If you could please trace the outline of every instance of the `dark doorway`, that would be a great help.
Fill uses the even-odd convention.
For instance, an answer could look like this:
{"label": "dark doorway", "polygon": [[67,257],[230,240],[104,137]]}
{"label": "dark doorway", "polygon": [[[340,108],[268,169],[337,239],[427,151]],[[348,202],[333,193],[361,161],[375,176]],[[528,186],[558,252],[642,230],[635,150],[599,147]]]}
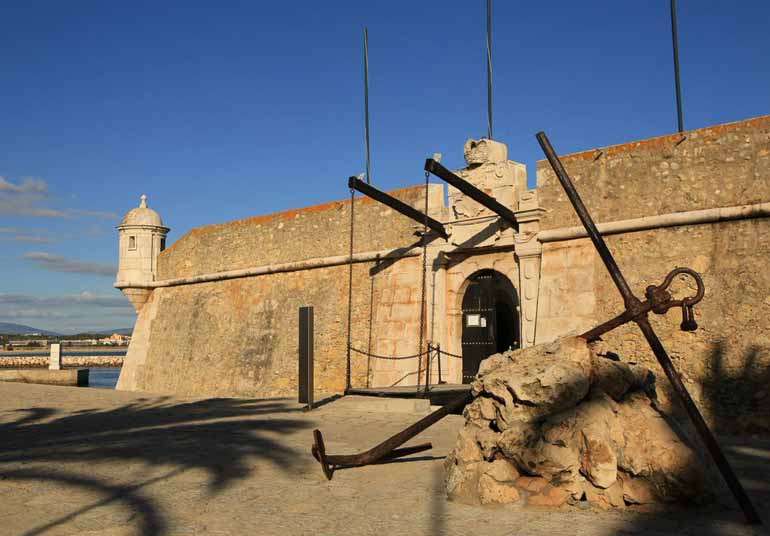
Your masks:
{"label": "dark doorway", "polygon": [[463,383],[470,383],[478,372],[480,362],[492,354],[519,348],[520,344],[517,294],[510,280],[502,274],[493,270],[482,270],[470,277],[468,286],[463,297],[462,308],[462,333]]}

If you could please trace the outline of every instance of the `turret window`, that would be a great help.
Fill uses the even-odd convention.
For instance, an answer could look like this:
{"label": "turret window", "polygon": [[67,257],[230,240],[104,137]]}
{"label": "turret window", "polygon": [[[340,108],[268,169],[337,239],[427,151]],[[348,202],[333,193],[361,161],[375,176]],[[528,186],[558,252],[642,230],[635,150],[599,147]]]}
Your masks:
{"label": "turret window", "polygon": [[134,236],[129,236],[128,246],[128,250],[136,250],[136,237]]}

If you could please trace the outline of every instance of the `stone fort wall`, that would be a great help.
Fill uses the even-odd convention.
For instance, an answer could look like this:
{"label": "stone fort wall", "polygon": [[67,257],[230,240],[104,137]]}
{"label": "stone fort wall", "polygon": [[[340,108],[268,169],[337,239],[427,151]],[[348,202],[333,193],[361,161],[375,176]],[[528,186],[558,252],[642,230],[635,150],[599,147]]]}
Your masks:
{"label": "stone fort wall", "polygon": [[[316,306],[316,391],[339,392],[345,387],[347,327],[349,200],[195,229],[159,256],[157,281],[199,277],[217,273],[314,261],[316,268],[300,265],[261,275],[155,288],[139,316],[118,388],[208,396],[295,396],[297,381],[297,309],[304,305]],[[630,284],[641,297],[647,285],[658,284],[673,267],[689,266],[704,275],[707,296],[695,309],[700,329],[692,334],[679,331],[680,312],[672,310],[665,318],[652,314],[652,321],[692,393],[712,422],[750,428],[770,414],[770,217],[613,233],[606,238]],[[511,280],[520,296],[521,274],[539,266],[539,284],[526,293],[536,315],[534,342],[538,343],[585,330],[620,313],[623,303],[587,238],[564,239],[566,227],[580,225],[547,162],[537,164],[539,205],[544,208],[539,229],[515,236],[503,233],[477,244],[463,240],[456,224],[451,244],[437,241],[429,247],[427,338],[440,342],[445,350],[461,354],[462,297],[467,279],[479,269],[497,269]],[[609,222],[770,201],[770,120],[770,116],[564,156],[562,160],[597,222]],[[380,355],[403,356],[418,352],[422,260],[415,231],[421,226],[366,197],[355,200],[355,253],[380,253],[354,265],[352,346]],[[353,353],[351,378],[354,387],[414,384],[417,359],[398,361],[374,360]],[[653,356],[634,325],[628,325],[606,336],[606,347],[626,361],[641,362],[660,372]],[[444,205],[444,186],[437,184],[430,187],[430,216],[449,223],[459,217]],[[424,188],[414,187],[390,193],[422,211]],[[444,380],[457,381],[461,361],[444,360]],[[665,379],[659,374],[663,401],[669,396]],[[527,270],[522,270],[522,255],[529,254]],[[385,259],[388,251],[404,256]]]}
{"label": "stone fort wall", "polygon": [[[696,400],[713,423],[743,429],[770,425],[770,233],[770,218],[763,218],[656,229],[608,236],[607,242],[633,290],[642,298],[646,286],[659,283],[674,266],[689,266],[704,275],[706,298],[694,309],[700,329],[689,333],[680,331],[681,313],[673,309],[664,317],[651,314],[651,321]],[[562,161],[597,223],[694,210],[770,201],[770,115],[755,119],[596,150],[563,157]],[[624,304],[588,239],[544,243],[537,330],[540,343],[574,331],[580,332],[621,312]],[[544,229],[580,224],[547,162],[538,162],[538,189],[542,205],[548,210],[541,223]],[[642,362],[658,372],[659,384],[667,396],[667,382],[636,325],[627,325],[605,336],[607,348],[619,354],[624,361]],[[679,295],[687,292],[682,283]]]}
{"label": "stone fort wall", "polygon": [[[348,266],[343,262],[336,265],[186,285],[156,288],[140,313],[118,388],[206,396],[295,396],[297,387],[298,307],[315,306],[315,390],[321,393],[341,392],[345,387],[346,369]],[[350,201],[343,201],[191,230],[158,258],[159,281],[300,261],[349,255]],[[352,346],[381,353],[416,353],[418,342],[419,294],[419,256],[355,263],[353,275]],[[419,241],[414,232],[420,225],[369,198],[355,199],[354,252],[398,252]],[[365,387],[371,383],[375,366],[363,356],[353,354],[351,382],[354,387]],[[389,193],[419,209],[424,209],[424,187],[412,187]],[[441,185],[430,186],[430,215],[439,218],[446,217]],[[371,347],[370,331],[377,345]]]}

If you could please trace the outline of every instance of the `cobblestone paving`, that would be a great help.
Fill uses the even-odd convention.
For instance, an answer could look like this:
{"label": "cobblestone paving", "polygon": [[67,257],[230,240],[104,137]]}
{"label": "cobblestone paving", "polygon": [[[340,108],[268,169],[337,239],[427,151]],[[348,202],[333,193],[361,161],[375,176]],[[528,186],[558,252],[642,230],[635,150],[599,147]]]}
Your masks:
{"label": "cobblestone paving", "polygon": [[[417,419],[414,415],[365,411],[365,406],[341,398],[308,414],[286,399],[254,400],[207,400],[161,397],[112,391],[0,383],[0,534],[5,535],[322,535],[352,534],[415,535],[574,535],[656,534],[727,535],[769,534],[766,530],[747,528],[728,497],[722,497],[718,505],[694,512],[645,513],[641,512],[612,513],[569,507],[558,511],[518,507],[482,508],[449,503],[444,499],[442,460],[453,443],[462,418],[452,415],[419,436],[416,441],[433,441],[434,449],[405,461],[336,472],[332,481],[326,481],[309,452],[313,427],[323,429],[329,453],[347,453],[369,447]],[[766,519],[770,519],[770,440],[722,438],[728,452]]]}

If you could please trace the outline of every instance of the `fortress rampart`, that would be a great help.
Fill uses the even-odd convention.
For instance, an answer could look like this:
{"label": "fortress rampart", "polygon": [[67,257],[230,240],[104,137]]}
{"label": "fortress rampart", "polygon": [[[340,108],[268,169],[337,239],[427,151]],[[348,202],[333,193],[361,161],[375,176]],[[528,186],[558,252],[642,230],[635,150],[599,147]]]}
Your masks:
{"label": "fortress rampart", "polygon": [[[733,424],[739,416],[747,427],[758,426],[770,403],[770,174],[770,115],[754,119],[564,156],[563,162],[596,220],[609,226],[608,243],[634,290],[641,295],[647,285],[656,284],[675,266],[689,266],[704,275],[707,291],[695,314],[701,329],[691,334],[679,331],[679,314],[651,318],[692,392],[712,421]],[[312,304],[316,315],[316,390],[339,393],[345,387],[346,361],[350,200],[195,229],[158,255],[154,279],[132,284],[149,295],[141,308],[118,388],[210,396],[272,396],[297,394],[297,307]],[[584,330],[621,312],[622,302],[588,240],[573,228],[579,223],[546,162],[538,162],[536,190],[526,190],[525,166],[509,161],[503,144],[483,140],[465,145],[469,166],[458,173],[514,210],[521,227],[516,234],[486,210],[452,189],[445,207],[443,185],[431,184],[429,214],[451,229],[450,241],[432,240],[427,248],[426,311],[425,338],[464,358],[447,358],[442,364],[445,382],[460,383],[471,338],[468,322],[480,320],[510,331],[505,343],[521,348]],[[355,199],[352,330],[351,346],[379,355],[405,356],[417,353],[421,297],[422,250],[415,232],[422,226],[367,198]],[[415,385],[417,360],[378,360],[353,353],[350,383],[359,386]],[[657,371],[655,361],[633,325],[628,325],[606,336],[607,349]],[[468,309],[469,297],[491,276],[510,287],[506,304],[493,297],[496,319]],[[415,186],[390,193],[422,211],[424,187]]]}

